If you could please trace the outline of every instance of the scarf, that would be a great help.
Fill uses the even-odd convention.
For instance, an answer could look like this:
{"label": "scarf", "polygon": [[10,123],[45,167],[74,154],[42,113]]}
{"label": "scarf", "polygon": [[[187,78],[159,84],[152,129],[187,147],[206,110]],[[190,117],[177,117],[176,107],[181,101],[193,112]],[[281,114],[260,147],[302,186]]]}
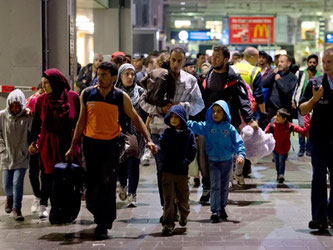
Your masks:
{"label": "scarf", "polygon": [[115,86],[122,90],[123,91],[127,94],[128,94],[131,99],[133,106],[135,106],[138,102],[140,97],[138,87],[136,83],[136,77],[134,80],[132,86],[128,87],[125,87],[123,84],[121,79],[124,72],[129,69],[133,70],[135,73],[135,69],[133,65],[126,63],[122,65],[121,65],[118,71],[118,74],[116,84]]}

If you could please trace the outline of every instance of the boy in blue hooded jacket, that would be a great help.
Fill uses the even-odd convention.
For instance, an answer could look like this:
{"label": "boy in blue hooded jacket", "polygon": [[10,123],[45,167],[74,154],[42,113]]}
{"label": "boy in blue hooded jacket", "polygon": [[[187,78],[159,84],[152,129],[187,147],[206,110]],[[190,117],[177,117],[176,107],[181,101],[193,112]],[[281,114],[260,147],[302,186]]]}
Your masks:
{"label": "boy in blue hooded jacket", "polygon": [[228,217],[225,210],[227,203],[229,190],[228,185],[232,168],[232,161],[233,155],[237,155],[237,164],[241,165],[244,164],[245,154],[245,148],[242,140],[235,127],[229,123],[232,121],[228,105],[225,101],[219,100],[212,105],[206,112],[206,122],[187,121],[187,126],[196,134],[203,135],[205,139],[205,149],[207,153],[209,164],[210,178],[211,186],[210,190],[211,208],[212,213],[211,218],[212,223],[218,223],[221,219],[225,221]]}
{"label": "boy in blue hooded jacket", "polygon": [[189,199],[188,170],[189,164],[195,159],[196,149],[195,137],[192,131],[186,126],[187,118],[187,114],[185,109],[182,105],[171,106],[163,121],[170,127],[164,130],[160,138],[160,147],[162,167],[162,187],[164,199],[163,211],[162,230],[163,235],[172,235],[175,225],[173,220],[175,211],[174,204],[176,203],[180,216],[179,223],[183,228],[187,223],[187,217],[189,213]]}

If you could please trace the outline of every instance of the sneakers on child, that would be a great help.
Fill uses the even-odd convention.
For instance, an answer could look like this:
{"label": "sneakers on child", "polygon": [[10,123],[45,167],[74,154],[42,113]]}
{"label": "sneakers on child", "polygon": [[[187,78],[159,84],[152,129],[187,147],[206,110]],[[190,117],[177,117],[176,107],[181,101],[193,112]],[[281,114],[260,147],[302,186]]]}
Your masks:
{"label": "sneakers on child", "polygon": [[211,217],[210,218],[211,222],[213,223],[217,223],[221,220],[220,219],[217,213],[212,213]]}
{"label": "sneakers on child", "polygon": [[127,207],[137,207],[136,196],[136,194],[129,194],[128,197],[128,202]]}
{"label": "sneakers on child", "polygon": [[126,186],[124,187],[120,187],[119,194],[119,196],[120,200],[125,201],[127,197],[127,193],[128,187]]}
{"label": "sneakers on child", "polygon": [[162,229],[162,235],[165,236],[171,236],[173,235],[174,227],[169,226],[165,225],[164,225]]}
{"label": "sneakers on child", "polygon": [[35,197],[31,207],[31,212],[33,213],[37,213],[39,211],[40,207],[40,198],[36,197]]}
{"label": "sneakers on child", "polygon": [[223,208],[221,212],[219,217],[221,218],[219,219],[226,220],[227,220],[228,216],[224,208]]}
{"label": "sneakers on child", "polygon": [[202,195],[200,199],[200,203],[203,204],[207,203],[209,201],[210,195],[210,190],[205,190],[204,188]]}
{"label": "sneakers on child", "polygon": [[39,218],[41,219],[46,218],[50,215],[48,213],[48,209],[45,205],[41,205],[40,207],[39,214]]}
{"label": "sneakers on child", "polygon": [[179,225],[183,227],[185,227],[187,224],[187,218],[180,218],[179,221]]}
{"label": "sneakers on child", "polygon": [[278,183],[283,184],[285,180],[284,176],[283,175],[279,175],[278,178]]}
{"label": "sneakers on child", "polygon": [[12,197],[8,197],[6,198],[5,211],[7,213],[11,213],[13,209],[13,199]]}
{"label": "sneakers on child", "polygon": [[24,218],[21,212],[21,210],[18,210],[14,208],[13,211],[13,218],[17,221],[24,221]]}

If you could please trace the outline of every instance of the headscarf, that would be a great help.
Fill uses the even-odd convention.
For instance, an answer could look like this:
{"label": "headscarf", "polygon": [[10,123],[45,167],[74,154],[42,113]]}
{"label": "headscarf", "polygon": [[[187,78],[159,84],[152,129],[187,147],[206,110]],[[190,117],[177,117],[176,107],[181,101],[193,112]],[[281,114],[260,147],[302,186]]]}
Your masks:
{"label": "headscarf", "polygon": [[118,71],[118,74],[116,84],[115,86],[119,88],[129,95],[132,101],[132,104],[135,105],[138,103],[140,97],[138,89],[139,89],[136,83],[136,79],[135,77],[132,86],[128,87],[125,87],[123,84],[121,79],[125,71],[129,69],[133,70],[135,74],[135,69],[133,65],[126,63],[122,65],[121,65]]}
{"label": "headscarf", "polygon": [[47,104],[50,110],[55,110],[59,114],[57,114],[60,118],[63,116],[68,114],[70,106],[69,105],[68,94],[67,94],[70,89],[70,87],[69,83],[67,79],[59,70],[55,68],[52,68],[45,71],[44,70],[43,76],[49,80],[52,89],[52,93],[47,95],[48,97],[48,102]]}

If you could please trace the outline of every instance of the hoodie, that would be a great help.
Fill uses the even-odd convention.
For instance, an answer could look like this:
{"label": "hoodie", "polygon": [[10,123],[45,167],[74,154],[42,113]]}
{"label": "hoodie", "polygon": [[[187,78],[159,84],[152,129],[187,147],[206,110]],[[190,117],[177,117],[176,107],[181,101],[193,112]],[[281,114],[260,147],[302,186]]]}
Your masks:
{"label": "hoodie", "polygon": [[[22,90],[16,89],[9,94],[6,103],[6,109],[0,111],[0,168],[3,170],[12,170],[22,168],[28,168],[29,162],[29,156],[28,149],[29,145],[28,141],[28,137],[30,134],[32,119],[25,116],[26,100]],[[10,110],[10,105],[15,102],[19,102],[21,104],[22,110],[21,112],[15,115]]]}
{"label": "hoodie", "polygon": [[[206,121],[202,122],[188,121],[187,124],[190,129],[196,134],[204,136],[205,140],[205,149],[209,160],[212,161],[217,162],[229,160],[231,159],[233,154],[235,154],[244,158],[245,158],[245,149],[244,144],[240,136],[234,126],[230,124],[231,120],[231,117],[228,105],[225,101],[219,100],[209,107],[206,113]],[[212,109],[214,105],[219,105],[223,110],[227,118],[218,123],[213,120],[212,113]]]}
{"label": "hoodie", "polygon": [[[195,137],[192,131],[186,127],[187,118],[187,114],[184,107],[180,105],[176,105],[171,107],[164,119],[165,123],[170,127],[164,130],[160,137],[159,150],[161,153],[162,171],[165,172],[177,175],[188,175],[188,167],[190,163],[194,160],[196,152],[196,148]],[[180,118],[181,122],[181,126],[180,130],[176,130],[170,123],[170,116],[173,112],[175,114]]]}

